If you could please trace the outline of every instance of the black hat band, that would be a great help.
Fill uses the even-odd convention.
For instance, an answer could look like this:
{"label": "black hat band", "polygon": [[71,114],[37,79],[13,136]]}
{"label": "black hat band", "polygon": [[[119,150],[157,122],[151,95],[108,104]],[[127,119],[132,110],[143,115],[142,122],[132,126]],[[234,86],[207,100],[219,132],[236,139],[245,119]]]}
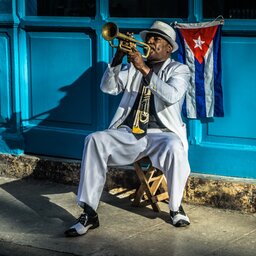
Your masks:
{"label": "black hat band", "polygon": [[161,30],[157,29],[149,29],[147,33],[154,32],[156,32],[163,35],[168,37],[171,38],[171,37]]}

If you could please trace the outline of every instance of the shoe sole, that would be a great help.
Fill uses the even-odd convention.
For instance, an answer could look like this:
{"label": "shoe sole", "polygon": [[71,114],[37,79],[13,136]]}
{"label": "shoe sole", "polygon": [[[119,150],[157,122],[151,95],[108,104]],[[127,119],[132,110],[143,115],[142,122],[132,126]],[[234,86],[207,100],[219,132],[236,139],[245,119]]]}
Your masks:
{"label": "shoe sole", "polygon": [[76,237],[85,235],[88,231],[90,229],[95,229],[99,227],[99,223],[95,223],[93,226],[93,224],[89,224],[89,225],[85,227],[85,232],[82,234],[80,234],[75,230],[71,232],[65,232],[65,236],[68,237]]}
{"label": "shoe sole", "polygon": [[173,226],[178,227],[184,227],[190,225],[190,222],[189,222],[185,220],[181,220],[179,221],[175,224],[173,224]]}
{"label": "shoe sole", "polygon": [[94,229],[99,227],[99,222],[96,223],[91,226],[89,225],[90,226],[89,229]]}

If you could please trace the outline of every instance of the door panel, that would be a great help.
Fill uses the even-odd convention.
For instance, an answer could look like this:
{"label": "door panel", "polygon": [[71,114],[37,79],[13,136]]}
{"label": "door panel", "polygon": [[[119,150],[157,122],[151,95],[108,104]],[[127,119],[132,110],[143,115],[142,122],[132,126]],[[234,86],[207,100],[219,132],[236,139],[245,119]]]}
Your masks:
{"label": "door panel", "polygon": [[[95,67],[93,58],[95,58],[94,50],[92,46],[95,40],[93,35],[80,32],[27,32],[28,58],[28,70],[27,105],[27,109],[24,110],[27,116],[23,115],[24,119],[25,152],[37,152],[41,154],[52,155],[62,155],[79,158],[81,154],[83,139],[90,131],[96,130],[97,122],[94,114],[97,110],[97,90],[95,84]],[[68,145],[73,148],[70,156],[70,150],[66,150]],[[77,146],[73,145],[74,139],[78,142]]]}

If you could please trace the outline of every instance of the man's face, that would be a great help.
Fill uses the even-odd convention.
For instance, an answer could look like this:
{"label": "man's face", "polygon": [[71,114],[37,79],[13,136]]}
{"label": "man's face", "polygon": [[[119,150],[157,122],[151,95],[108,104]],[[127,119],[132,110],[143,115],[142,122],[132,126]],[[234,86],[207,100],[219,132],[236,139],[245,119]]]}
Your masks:
{"label": "man's face", "polygon": [[170,54],[172,51],[172,46],[162,37],[160,35],[148,33],[146,36],[145,41],[151,48],[151,51],[149,56],[147,59],[150,61],[157,61],[155,62],[165,61],[168,57],[169,59]]}

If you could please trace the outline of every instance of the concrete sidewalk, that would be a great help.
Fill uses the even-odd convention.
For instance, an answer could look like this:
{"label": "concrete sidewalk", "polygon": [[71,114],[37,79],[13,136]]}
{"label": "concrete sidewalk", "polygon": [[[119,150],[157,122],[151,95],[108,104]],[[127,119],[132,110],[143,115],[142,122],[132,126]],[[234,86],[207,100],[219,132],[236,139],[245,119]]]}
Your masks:
{"label": "concrete sidewalk", "polygon": [[81,210],[75,203],[76,186],[70,186],[44,181],[29,179],[11,179],[1,177],[0,182],[0,256],[6,256],[35,255],[39,256],[80,255],[103,256],[142,255],[162,255],[199,256],[204,255],[243,256],[256,256],[256,214],[244,214],[237,212],[185,204],[184,207],[191,220],[191,225],[186,228],[175,228],[169,224],[168,204],[161,203],[162,213],[154,213],[150,207],[135,208],[130,206],[129,193],[120,193],[116,195],[104,192],[98,211],[100,220],[100,227],[79,238],[66,238],[63,234],[64,230],[70,226],[80,214]]}

